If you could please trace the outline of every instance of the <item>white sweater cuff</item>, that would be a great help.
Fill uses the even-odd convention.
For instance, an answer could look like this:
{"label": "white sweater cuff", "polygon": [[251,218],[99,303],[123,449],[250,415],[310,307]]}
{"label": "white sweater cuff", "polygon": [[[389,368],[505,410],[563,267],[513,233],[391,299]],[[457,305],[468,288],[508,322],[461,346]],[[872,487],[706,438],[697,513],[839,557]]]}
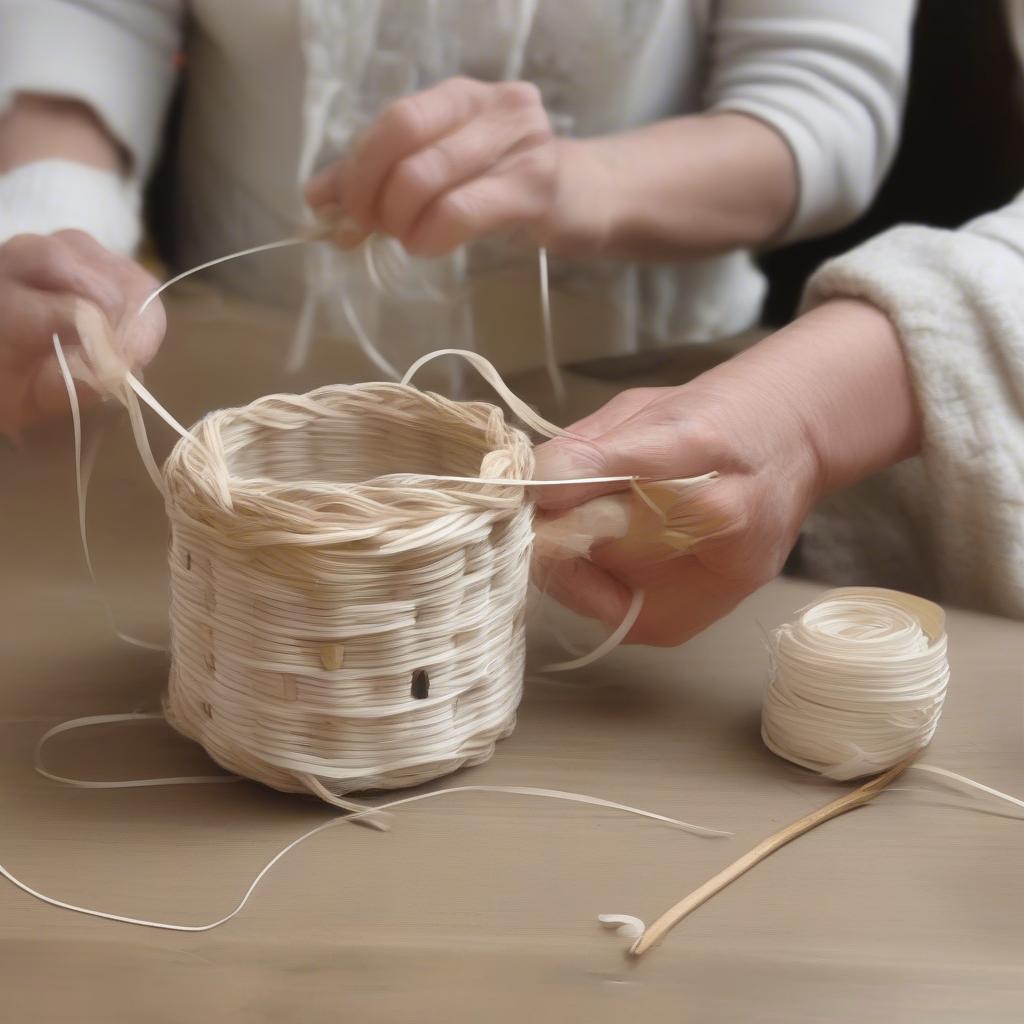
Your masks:
{"label": "white sweater cuff", "polygon": [[86,232],[111,251],[124,255],[132,255],[138,243],[140,234],[140,195],[138,187],[114,173],[63,160],[44,160],[20,166],[0,177],[0,243],[19,233],[47,234],[64,229],[77,229]]}

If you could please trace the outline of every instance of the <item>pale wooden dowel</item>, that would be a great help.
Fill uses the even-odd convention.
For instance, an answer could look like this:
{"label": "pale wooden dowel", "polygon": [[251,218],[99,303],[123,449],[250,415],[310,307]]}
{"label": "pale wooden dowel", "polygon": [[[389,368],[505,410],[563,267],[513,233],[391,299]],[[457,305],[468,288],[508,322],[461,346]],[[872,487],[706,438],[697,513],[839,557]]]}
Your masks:
{"label": "pale wooden dowel", "polygon": [[867,803],[903,773],[917,757],[916,753],[856,789],[787,826],[764,840],[746,854],[714,876],[659,917],[630,947],[629,954],[639,957],[657,943],[681,920],[739,877],[787,843],[826,821]]}

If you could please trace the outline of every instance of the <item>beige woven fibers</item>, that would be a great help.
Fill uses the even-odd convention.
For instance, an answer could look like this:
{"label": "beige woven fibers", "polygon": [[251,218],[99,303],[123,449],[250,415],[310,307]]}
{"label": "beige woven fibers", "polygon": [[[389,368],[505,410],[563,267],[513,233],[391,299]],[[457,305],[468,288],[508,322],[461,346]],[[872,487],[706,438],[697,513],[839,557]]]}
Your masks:
{"label": "beige woven fibers", "polygon": [[522,687],[525,607],[532,533],[533,507],[519,487],[433,480],[423,475],[529,479],[533,468],[532,445],[523,433],[506,425],[501,409],[484,403],[457,403],[398,383],[324,387],[305,396],[272,396],[207,416],[174,450],[163,469],[170,525],[172,663],[164,713],[174,727],[200,743],[225,768],[283,791],[312,791],[328,800],[351,791],[413,786],[491,757],[496,741],[512,732]]}

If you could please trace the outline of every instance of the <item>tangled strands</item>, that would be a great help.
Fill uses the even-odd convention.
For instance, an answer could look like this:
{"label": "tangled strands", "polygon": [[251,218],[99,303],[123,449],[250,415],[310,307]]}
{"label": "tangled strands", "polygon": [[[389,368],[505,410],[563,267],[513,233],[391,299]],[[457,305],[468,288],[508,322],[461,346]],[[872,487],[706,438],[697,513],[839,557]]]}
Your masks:
{"label": "tangled strands", "polygon": [[772,648],[773,668],[765,696],[762,717],[762,736],[768,748],[783,758],[841,781],[884,771],[926,747],[938,726],[950,673],[943,610],[931,602],[907,594],[876,588],[844,588],[829,591],[774,632]]}
{"label": "tangled strands", "polygon": [[[172,670],[164,711],[169,724],[197,741],[225,768],[283,791],[310,791],[331,802],[351,791],[412,786],[490,758],[496,741],[511,733],[521,693],[525,646],[525,604],[532,537],[532,508],[521,489],[441,480],[444,475],[523,479],[533,472],[532,444],[523,433],[507,426],[499,409],[482,403],[456,403],[397,383],[326,387],[303,397],[275,396],[208,416],[176,447],[163,468],[170,530]],[[410,466],[438,476],[427,486],[405,472]]]}
{"label": "tangled strands", "polygon": [[[389,295],[399,299],[416,298],[444,304],[460,298],[467,302],[466,289],[446,290],[430,280],[421,261],[415,261],[399,242],[386,236],[371,233],[359,246],[368,277],[379,296]],[[298,235],[257,245],[212,259],[183,271],[165,281],[146,298],[138,310],[140,315],[169,288],[189,277],[224,263],[279,249],[327,241],[344,221],[338,220],[312,226]],[[537,262],[544,364],[558,407],[564,409],[567,397],[555,345],[551,306],[548,255],[545,247],[538,247]],[[373,365],[391,380],[399,380],[402,375],[384,355],[356,312],[350,297],[343,288],[339,296],[347,321],[360,348]],[[301,311],[285,366],[288,373],[297,373],[305,366],[312,341],[316,305],[314,292],[308,292]],[[465,249],[460,249],[452,257],[459,281],[465,277]]]}

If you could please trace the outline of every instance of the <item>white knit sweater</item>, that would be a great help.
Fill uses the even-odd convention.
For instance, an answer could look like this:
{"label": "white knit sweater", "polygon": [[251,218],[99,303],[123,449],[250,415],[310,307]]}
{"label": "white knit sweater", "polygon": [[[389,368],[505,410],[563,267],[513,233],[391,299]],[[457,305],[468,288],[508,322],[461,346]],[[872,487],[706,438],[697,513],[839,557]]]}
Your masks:
{"label": "white knit sweater", "polygon": [[[819,234],[854,218],[869,202],[895,151],[906,71],[910,0],[515,0],[0,0],[0,102],[18,90],[75,96],[89,103],[134,157],[137,178],[145,177],[152,165],[175,76],[175,54],[185,45],[186,86],[179,176],[178,257],[188,265],[291,233],[307,216],[300,190],[311,171],[339,155],[358,131],[391,99],[458,73],[494,80],[522,76],[539,84],[556,130],[583,136],[613,132],[677,114],[709,110],[742,110],[777,129],[793,150],[800,177],[799,205],[785,239]],[[571,359],[633,351],[639,345],[705,340],[739,332],[757,319],[765,286],[748,253],[734,252],[683,265],[637,268],[591,263],[562,269],[558,280],[569,290],[612,300],[621,316],[607,318],[605,337],[583,338],[588,350],[562,353]],[[328,297],[344,282],[370,333],[391,338],[407,327],[429,349],[450,325],[417,310],[370,308],[373,289],[359,279],[360,268],[320,247],[307,261],[295,254],[225,265],[213,273],[238,291],[297,307],[309,279]],[[0,232],[3,204],[20,204],[17,226],[32,222],[25,193],[0,186]],[[472,251],[488,269],[514,254],[477,244]],[[39,211],[39,225],[50,228],[53,214]],[[102,233],[95,216],[82,226]]]}
{"label": "white knit sweater", "polygon": [[801,555],[801,566],[815,577],[848,585],[875,584],[905,589],[956,605],[1024,619],[1024,192],[1014,202],[955,231],[915,227],[895,228],[820,269],[809,282],[805,304],[814,305],[837,295],[865,299],[887,313],[899,332],[923,419],[922,454],[828,500],[807,525]]}

